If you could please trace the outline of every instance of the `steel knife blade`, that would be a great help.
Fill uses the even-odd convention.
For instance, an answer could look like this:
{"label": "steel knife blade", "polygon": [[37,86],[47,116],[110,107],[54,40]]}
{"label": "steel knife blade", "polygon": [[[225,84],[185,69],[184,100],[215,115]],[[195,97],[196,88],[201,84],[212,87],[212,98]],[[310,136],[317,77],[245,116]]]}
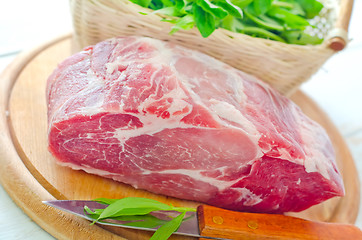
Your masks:
{"label": "steel knife blade", "polygon": [[[206,205],[199,205],[196,212],[187,212],[185,219],[179,228],[174,234],[176,234],[206,239],[304,239],[324,239],[328,240],[339,239],[362,239],[362,231],[357,227],[351,224],[331,223],[312,221],[294,217],[276,214],[237,212],[223,209]],[[84,212],[84,207],[86,206],[93,210],[96,209],[103,209],[108,206],[94,201],[74,200],[54,200],[50,201],[42,201],[47,205],[92,221],[95,221]],[[156,231],[158,228],[147,228],[122,225],[128,222],[113,220],[103,220],[96,222],[99,224],[150,231]],[[158,211],[154,213],[161,218],[172,215],[170,211],[164,212]]]}

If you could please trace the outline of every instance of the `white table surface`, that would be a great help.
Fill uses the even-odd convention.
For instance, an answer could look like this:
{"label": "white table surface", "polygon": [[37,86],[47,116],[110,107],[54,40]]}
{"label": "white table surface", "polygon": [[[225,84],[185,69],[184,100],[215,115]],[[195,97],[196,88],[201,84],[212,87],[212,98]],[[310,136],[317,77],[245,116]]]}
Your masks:
{"label": "white table surface", "polygon": [[[312,79],[303,85],[302,89],[317,102],[330,117],[341,133],[350,149],[358,168],[360,181],[362,182],[362,64],[362,0],[355,0],[354,9],[351,21],[349,36],[352,40],[348,48],[332,57]],[[45,41],[72,30],[71,16],[70,15],[68,1],[64,0],[34,0],[30,1],[24,0],[15,0],[9,1],[1,0],[0,15],[0,72],[13,60],[18,52],[31,48]],[[28,239],[45,240],[54,238],[42,229],[18,208],[0,185],[0,239]],[[362,210],[360,210],[356,225],[362,230]]]}

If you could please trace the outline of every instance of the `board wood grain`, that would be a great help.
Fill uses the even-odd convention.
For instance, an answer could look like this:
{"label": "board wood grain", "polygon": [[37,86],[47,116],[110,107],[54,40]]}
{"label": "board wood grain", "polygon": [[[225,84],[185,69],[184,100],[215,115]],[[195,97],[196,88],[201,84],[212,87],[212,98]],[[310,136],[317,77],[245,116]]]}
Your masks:
{"label": "board wood grain", "polygon": [[[0,120],[0,179],[5,189],[14,200],[30,217],[51,234],[60,239],[122,239],[122,237],[130,239],[147,239],[152,235],[146,232],[127,229],[109,227],[89,226],[88,222],[47,207],[42,204],[40,200],[61,199],[91,199],[99,197],[118,198],[129,196],[134,196],[151,198],[178,206],[196,207],[199,203],[167,197],[136,189],[127,185],[115,181],[57,165],[47,149],[47,123],[45,89],[47,78],[58,64],[72,53],[72,41],[71,36],[67,35],[40,46],[29,52],[22,54],[5,70],[0,79],[0,107],[1,111]],[[321,124],[326,130],[331,138],[336,150],[338,166],[343,176],[347,195],[341,198],[334,198],[300,213],[291,213],[291,215],[313,220],[330,222],[353,223],[357,216],[359,205],[360,188],[357,172],[351,155],[343,139],[334,125],[318,106],[304,94],[299,91],[292,96],[292,100],[296,102],[306,114]],[[175,235],[172,239],[187,239]]]}

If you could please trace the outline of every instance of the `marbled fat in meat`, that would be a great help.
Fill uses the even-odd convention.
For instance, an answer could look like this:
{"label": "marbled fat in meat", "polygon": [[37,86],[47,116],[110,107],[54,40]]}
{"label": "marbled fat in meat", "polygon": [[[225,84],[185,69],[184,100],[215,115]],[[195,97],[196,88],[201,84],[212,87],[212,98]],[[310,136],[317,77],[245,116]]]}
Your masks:
{"label": "marbled fat in meat", "polygon": [[335,196],[343,195],[344,191],[341,177],[336,167],[334,152],[330,141],[324,129],[304,115],[293,102],[279,94],[264,83],[209,56],[165,42],[148,38],[127,37],[110,39],[89,47],[63,61],[49,78],[47,88],[49,149],[60,164],[109,178],[156,193],[205,203],[230,209],[244,211],[277,213],[302,210]]}

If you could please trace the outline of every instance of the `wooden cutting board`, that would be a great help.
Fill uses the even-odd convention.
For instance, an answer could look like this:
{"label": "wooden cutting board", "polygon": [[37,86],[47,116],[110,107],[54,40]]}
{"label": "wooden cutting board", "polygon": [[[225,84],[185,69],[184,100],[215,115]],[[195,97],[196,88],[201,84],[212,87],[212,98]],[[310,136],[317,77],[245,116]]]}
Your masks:
{"label": "wooden cutting board", "polygon": [[[0,84],[0,180],[6,190],[16,203],[37,223],[56,238],[61,239],[120,239],[124,237],[130,239],[148,239],[151,234],[142,231],[128,230],[117,228],[105,228],[98,226],[90,226],[89,222],[48,207],[41,203],[42,200],[57,199],[91,199],[99,197],[118,198],[129,196],[135,196],[151,198],[178,206],[186,206],[195,207],[197,203],[153,194],[149,192],[135,189],[127,185],[89,174],[56,165],[54,159],[47,150],[47,124],[45,94],[45,87],[47,78],[58,64],[72,53],[72,44],[71,36],[67,35],[42,45],[29,52],[21,54],[1,75]],[[350,153],[343,139],[333,124],[318,106],[300,90],[291,97],[300,106],[305,113],[318,122],[326,129],[333,142],[337,155],[338,167],[343,175],[346,191],[346,196],[341,198],[334,198],[300,213],[294,213],[290,215],[316,220],[331,222],[354,223],[358,213],[360,189],[356,168]],[[172,239],[187,239],[175,235]]]}

